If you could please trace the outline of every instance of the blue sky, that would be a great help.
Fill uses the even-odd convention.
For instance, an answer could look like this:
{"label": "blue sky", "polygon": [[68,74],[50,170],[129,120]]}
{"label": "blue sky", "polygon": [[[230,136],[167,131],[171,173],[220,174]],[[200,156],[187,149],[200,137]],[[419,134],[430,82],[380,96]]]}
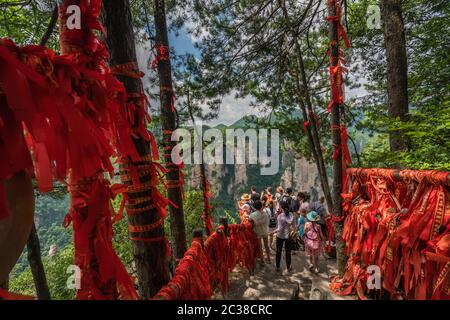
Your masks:
{"label": "blue sky", "polygon": [[[248,115],[255,114],[255,110],[250,106],[251,99],[250,97],[242,99],[235,99],[234,94],[223,96],[221,108],[218,118],[206,123],[209,125],[225,124],[230,125],[242,118],[243,116]],[[176,54],[184,54],[189,53],[193,54],[198,58],[200,58],[200,54],[199,50],[195,48],[194,43],[191,37],[187,32],[185,28],[182,28],[177,35],[173,32],[169,33],[169,45],[175,49]]]}
{"label": "blue sky", "polygon": [[173,32],[169,33],[169,42],[171,45],[175,50],[177,54],[182,54],[189,53],[193,54],[197,57],[201,56],[200,55],[200,52],[195,48],[192,40],[185,28],[183,28],[178,32],[178,36],[174,33]]}
{"label": "blue sky", "polygon": [[[243,99],[235,99],[235,91],[234,93],[222,97],[222,103],[218,118],[211,121],[205,124],[212,125],[223,124],[230,125],[247,115],[258,115],[258,110],[257,110],[250,106],[252,99],[250,96]],[[177,34],[173,32],[169,32],[169,42],[171,47],[175,50],[176,54],[182,54],[191,53],[200,59],[200,54],[199,50],[195,48],[192,37],[187,32],[185,28],[181,28]],[[141,70],[146,70],[147,75],[148,74],[154,71],[148,69],[148,61],[151,60],[149,48],[141,45],[137,47],[137,51],[139,64]],[[347,88],[347,98],[364,95],[367,93],[363,88],[359,88],[353,89]],[[152,105],[157,105],[159,101],[151,101]],[[149,85],[149,83],[144,79],[144,85]],[[152,91],[157,90],[157,88],[152,88]],[[365,79],[361,80],[364,84]],[[350,78],[353,78],[350,73]]]}

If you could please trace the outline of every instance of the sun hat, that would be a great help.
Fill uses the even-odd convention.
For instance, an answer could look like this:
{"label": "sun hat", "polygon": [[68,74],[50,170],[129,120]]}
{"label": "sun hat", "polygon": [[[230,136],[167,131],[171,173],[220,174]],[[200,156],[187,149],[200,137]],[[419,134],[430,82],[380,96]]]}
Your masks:
{"label": "sun hat", "polygon": [[276,191],[279,193],[284,193],[284,189],[280,186],[278,187],[277,187]]}
{"label": "sun hat", "polygon": [[312,222],[316,222],[320,220],[321,219],[318,213],[314,211],[310,211],[306,216],[307,219]]}
{"label": "sun hat", "polygon": [[241,196],[241,200],[248,201],[251,199],[250,195],[246,193],[245,193]]}

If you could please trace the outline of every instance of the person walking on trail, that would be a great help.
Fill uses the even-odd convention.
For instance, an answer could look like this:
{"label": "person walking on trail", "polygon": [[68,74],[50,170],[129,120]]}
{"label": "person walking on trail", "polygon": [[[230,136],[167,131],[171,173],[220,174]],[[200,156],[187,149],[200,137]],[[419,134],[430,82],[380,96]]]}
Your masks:
{"label": "person walking on trail", "polygon": [[301,192],[299,193],[298,194],[298,198],[300,201],[300,210],[302,210],[302,209],[306,210],[306,213],[308,213],[312,210],[311,209],[309,201],[309,195],[305,192]]}
{"label": "person walking on trail", "polygon": [[[267,214],[263,210],[263,203],[258,199],[253,205],[255,211],[249,215],[249,220],[253,222],[253,230],[261,241],[261,247],[264,247],[267,262],[270,263],[271,259],[270,258],[270,253],[268,241],[269,227],[268,229],[269,223],[269,218]],[[264,263],[263,261],[260,262]]]}
{"label": "person walking on trail", "polygon": [[299,237],[301,242],[301,250],[303,251],[305,250],[304,243],[304,228],[306,221],[307,223],[306,214],[307,214],[306,210],[302,209],[300,210],[300,214],[298,218],[297,224]]}
{"label": "person walking on trail", "polygon": [[261,195],[257,192],[257,190],[256,186],[252,186],[251,189],[251,194],[250,194],[252,202],[254,203],[256,201],[261,199]]}
{"label": "person walking on trail", "polygon": [[284,193],[284,189],[280,186],[278,187],[277,187],[275,196],[274,197],[274,206],[276,211],[280,211],[279,204]]}
{"label": "person walking on trail", "polygon": [[271,200],[266,202],[266,206],[264,210],[264,211],[267,215],[269,218],[268,224],[269,232],[269,246],[273,251],[274,249],[273,245],[274,243],[274,236],[273,232],[276,230],[277,224],[277,214],[274,207],[274,202],[275,201]]}
{"label": "person walking on trail", "polygon": [[243,208],[242,206],[241,217],[241,223],[247,222],[251,212],[251,208],[249,204],[244,204]]}
{"label": "person walking on trail", "polygon": [[324,202],[325,198],[321,197],[318,201],[313,202],[310,207],[311,211],[313,211],[317,212],[320,217],[320,219],[318,222],[322,230],[322,232],[325,238],[327,235],[327,229],[326,224],[327,212],[325,208]]}
{"label": "person walking on trail", "polygon": [[267,200],[265,201],[269,201],[273,200],[272,190],[272,186],[271,188],[270,186],[266,188],[261,194],[261,199],[263,199],[263,197],[266,197]]}
{"label": "person walking on trail", "polygon": [[248,194],[243,194],[240,201],[238,203],[239,213],[241,221],[241,223],[246,222],[251,211],[251,208],[249,204],[250,199],[250,195]]}
{"label": "person walking on trail", "polygon": [[306,256],[309,256],[310,263],[309,268],[313,272],[320,273],[319,261],[319,257],[323,249],[323,245],[324,237],[320,226],[317,221],[320,221],[320,217],[317,212],[311,211],[306,215],[307,221],[305,224],[304,231],[304,236]]}
{"label": "person walking on trail", "polygon": [[291,263],[291,249],[289,245],[289,240],[291,228],[294,224],[294,217],[290,210],[288,202],[281,201],[280,204],[281,212],[278,216],[277,221],[277,229],[272,233],[276,233],[276,271],[279,272],[281,271],[280,266],[282,251],[284,245],[285,251],[286,261],[286,265],[288,272],[292,272]]}

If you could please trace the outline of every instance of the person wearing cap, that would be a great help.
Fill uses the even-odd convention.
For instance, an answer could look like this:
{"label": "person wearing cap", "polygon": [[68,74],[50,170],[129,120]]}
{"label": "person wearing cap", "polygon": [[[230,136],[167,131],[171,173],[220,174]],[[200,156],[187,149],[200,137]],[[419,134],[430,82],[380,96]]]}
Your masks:
{"label": "person wearing cap", "polygon": [[318,223],[321,219],[318,213],[314,211],[310,211],[306,216],[307,220],[304,227],[304,236],[305,250],[306,256],[309,256],[309,262],[310,260],[309,269],[315,272],[320,274],[319,261],[319,257],[323,248],[322,242],[324,241],[324,237],[320,226]]}
{"label": "person wearing cap", "polygon": [[241,196],[241,197],[238,203],[238,206],[240,210],[245,204],[248,204],[251,198],[249,194],[245,193]]}

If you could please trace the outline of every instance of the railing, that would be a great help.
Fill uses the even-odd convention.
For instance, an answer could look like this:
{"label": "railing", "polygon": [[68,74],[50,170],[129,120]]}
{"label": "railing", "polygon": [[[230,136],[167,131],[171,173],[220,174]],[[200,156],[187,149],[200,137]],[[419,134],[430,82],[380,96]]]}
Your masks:
{"label": "railing", "polygon": [[204,300],[211,299],[215,289],[219,289],[222,293],[226,293],[229,288],[229,273],[238,265],[252,272],[255,267],[257,259],[261,254],[260,244],[254,232],[250,223],[227,225],[227,218],[221,218],[222,225],[203,242],[203,230],[198,230],[194,231],[194,238],[191,246],[180,261],[170,282],[159,291],[154,297],[154,299],[166,300]]}
{"label": "railing", "polygon": [[373,169],[349,169],[348,173],[351,186],[349,193],[343,195],[345,219],[342,238],[346,245],[346,253],[349,258],[344,275],[333,279],[330,287],[337,293],[343,295],[351,294],[356,292],[361,299],[366,299],[367,294],[382,292],[373,289],[384,289],[392,299],[450,299],[450,172]]}

